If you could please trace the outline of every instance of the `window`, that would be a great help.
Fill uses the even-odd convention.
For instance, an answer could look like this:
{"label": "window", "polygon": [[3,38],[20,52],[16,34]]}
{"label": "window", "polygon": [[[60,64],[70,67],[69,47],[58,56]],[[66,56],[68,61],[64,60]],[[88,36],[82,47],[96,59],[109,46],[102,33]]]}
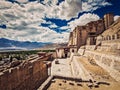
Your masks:
{"label": "window", "polygon": [[120,39],[120,34],[117,34],[117,39]]}
{"label": "window", "polygon": [[74,52],[74,49],[72,49],[72,52]]}
{"label": "window", "polygon": [[114,34],[113,36],[112,34],[112,40],[116,39],[115,38]]}

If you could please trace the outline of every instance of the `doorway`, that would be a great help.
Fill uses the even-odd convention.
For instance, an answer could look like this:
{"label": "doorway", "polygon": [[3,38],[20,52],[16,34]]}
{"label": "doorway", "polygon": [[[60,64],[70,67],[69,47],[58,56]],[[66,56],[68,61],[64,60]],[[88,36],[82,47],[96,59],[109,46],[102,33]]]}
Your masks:
{"label": "doorway", "polygon": [[67,53],[65,53],[65,58],[67,58]]}

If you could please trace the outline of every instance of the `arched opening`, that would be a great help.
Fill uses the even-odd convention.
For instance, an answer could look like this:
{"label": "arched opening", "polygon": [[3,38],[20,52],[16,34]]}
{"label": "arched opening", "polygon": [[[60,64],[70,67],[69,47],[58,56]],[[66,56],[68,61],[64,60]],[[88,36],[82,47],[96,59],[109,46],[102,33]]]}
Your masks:
{"label": "arched opening", "polygon": [[111,40],[111,36],[109,36],[109,40]]}

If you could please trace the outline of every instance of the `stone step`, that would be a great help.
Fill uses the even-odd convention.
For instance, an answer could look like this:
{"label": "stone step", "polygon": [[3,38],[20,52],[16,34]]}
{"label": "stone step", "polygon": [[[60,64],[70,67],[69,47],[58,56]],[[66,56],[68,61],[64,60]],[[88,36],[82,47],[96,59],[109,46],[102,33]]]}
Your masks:
{"label": "stone step", "polygon": [[107,42],[103,41],[102,43],[102,46],[106,46],[116,49],[120,49],[120,40],[118,41],[114,42],[116,41],[111,42],[113,41],[105,41]]}
{"label": "stone step", "polygon": [[[80,59],[83,59],[83,58],[80,57],[82,56],[73,56],[73,59],[71,63],[71,68],[73,76],[73,77],[78,78],[83,78],[81,79],[86,80],[93,79],[90,74],[80,61]],[[84,59],[86,59],[88,58],[83,57],[85,58]]]}
{"label": "stone step", "polygon": [[106,45],[101,45],[103,46],[98,46],[96,50],[99,51],[103,51],[112,52],[119,53],[120,51],[120,49],[119,49],[115,47],[111,47]]}

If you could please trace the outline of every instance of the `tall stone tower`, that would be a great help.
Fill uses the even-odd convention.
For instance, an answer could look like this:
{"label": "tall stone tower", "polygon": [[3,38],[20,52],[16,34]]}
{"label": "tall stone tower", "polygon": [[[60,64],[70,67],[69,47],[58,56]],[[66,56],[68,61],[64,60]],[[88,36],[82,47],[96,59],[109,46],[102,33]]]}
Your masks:
{"label": "tall stone tower", "polygon": [[70,32],[68,45],[69,46],[73,45],[73,32]]}
{"label": "tall stone tower", "polygon": [[104,15],[104,19],[105,29],[109,29],[108,28],[114,21],[114,17],[113,13],[109,13]]}

